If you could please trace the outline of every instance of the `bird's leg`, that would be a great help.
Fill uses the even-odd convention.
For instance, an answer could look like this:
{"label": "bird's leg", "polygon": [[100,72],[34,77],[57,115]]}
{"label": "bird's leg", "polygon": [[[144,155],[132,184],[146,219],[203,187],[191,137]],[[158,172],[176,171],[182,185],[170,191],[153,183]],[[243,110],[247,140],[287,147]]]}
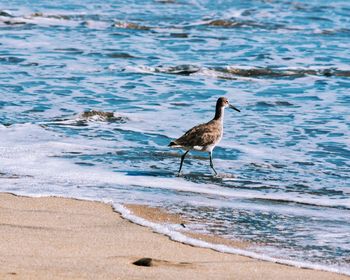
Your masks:
{"label": "bird's leg", "polygon": [[216,176],[218,174],[215,169],[213,165],[212,158],[212,152],[209,152],[210,164],[211,167],[215,173]]}
{"label": "bird's leg", "polygon": [[185,157],[189,151],[188,149],[181,157],[181,161],[180,166],[178,173],[178,177],[179,176],[182,168],[183,162],[185,158]]}

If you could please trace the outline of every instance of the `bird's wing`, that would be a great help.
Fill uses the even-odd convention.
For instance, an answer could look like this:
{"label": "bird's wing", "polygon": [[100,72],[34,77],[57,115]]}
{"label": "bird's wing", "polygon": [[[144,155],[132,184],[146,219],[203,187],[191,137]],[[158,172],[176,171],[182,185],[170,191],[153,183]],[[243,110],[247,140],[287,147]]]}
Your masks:
{"label": "bird's wing", "polygon": [[220,131],[213,126],[208,127],[208,123],[206,124],[201,124],[192,128],[189,130],[182,136],[174,141],[177,144],[183,146],[191,147],[198,146],[207,146],[214,143],[220,136]]}

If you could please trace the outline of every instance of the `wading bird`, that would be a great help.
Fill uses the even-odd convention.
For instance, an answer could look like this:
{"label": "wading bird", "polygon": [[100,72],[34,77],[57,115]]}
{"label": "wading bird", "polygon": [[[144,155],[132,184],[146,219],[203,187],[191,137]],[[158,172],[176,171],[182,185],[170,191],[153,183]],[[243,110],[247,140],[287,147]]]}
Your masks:
{"label": "wading bird", "polygon": [[194,127],[187,131],[184,135],[177,139],[171,142],[168,146],[175,148],[180,148],[186,151],[181,157],[180,167],[178,173],[180,175],[184,159],[190,150],[194,150],[204,152],[209,152],[210,166],[217,176],[217,173],[213,165],[212,156],[212,152],[215,147],[220,141],[223,135],[223,126],[224,110],[227,106],[239,112],[241,111],[229,103],[228,99],[224,97],[220,97],[217,101],[216,105],[216,109],[214,118],[210,121],[206,123],[198,125]]}

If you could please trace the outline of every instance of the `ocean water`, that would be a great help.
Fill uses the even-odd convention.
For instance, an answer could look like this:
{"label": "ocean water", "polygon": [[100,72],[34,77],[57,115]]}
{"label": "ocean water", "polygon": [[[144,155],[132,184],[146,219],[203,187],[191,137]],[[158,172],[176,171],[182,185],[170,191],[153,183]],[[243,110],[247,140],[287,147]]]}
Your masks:
{"label": "ocean water", "polygon": [[[79,0],[47,1],[1,0],[0,5],[0,191],[37,196],[54,195],[106,201],[111,203],[128,217],[184,242],[268,260],[350,274],[350,7],[349,1],[302,0],[201,1],[190,0],[140,1],[85,1]],[[167,148],[168,143],[196,124],[210,120],[213,116],[215,103],[219,96],[226,96],[242,113],[226,110],[223,141],[214,149],[214,164],[219,174],[216,178],[211,172],[207,155],[193,152],[185,160],[182,177],[176,177],[182,151]],[[217,235],[228,239],[248,241],[253,245],[244,250],[208,244],[183,237],[178,231],[178,225],[154,225],[132,216],[119,204],[126,202],[162,207],[171,212],[183,214],[190,222],[185,230]],[[103,115],[88,111],[110,112],[114,115]]]}

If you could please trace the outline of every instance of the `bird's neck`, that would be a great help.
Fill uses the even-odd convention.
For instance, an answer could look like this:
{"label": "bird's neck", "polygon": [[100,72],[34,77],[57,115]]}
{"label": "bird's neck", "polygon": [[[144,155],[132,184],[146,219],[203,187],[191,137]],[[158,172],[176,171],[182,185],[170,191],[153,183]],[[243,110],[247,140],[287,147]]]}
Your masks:
{"label": "bird's neck", "polygon": [[225,108],[221,106],[217,106],[216,108],[215,117],[214,115],[214,120],[218,120],[222,122],[224,117],[224,110]]}

